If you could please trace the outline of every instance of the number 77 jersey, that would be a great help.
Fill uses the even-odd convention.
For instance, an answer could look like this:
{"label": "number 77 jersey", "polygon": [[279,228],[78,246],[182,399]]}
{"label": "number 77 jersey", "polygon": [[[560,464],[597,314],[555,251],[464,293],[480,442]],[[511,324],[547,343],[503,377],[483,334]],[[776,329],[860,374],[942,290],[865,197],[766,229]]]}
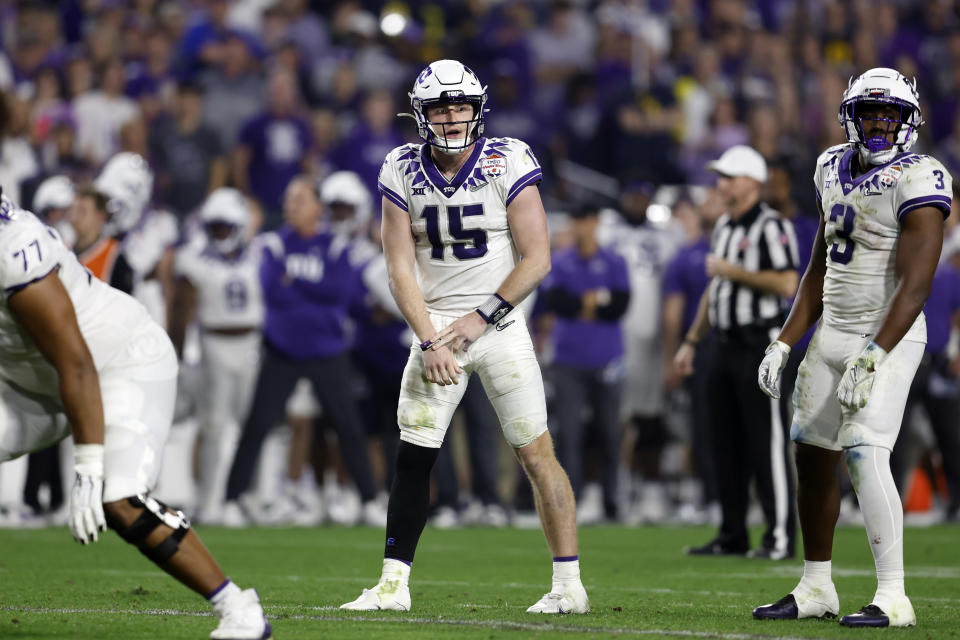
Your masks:
{"label": "number 77 jersey", "polygon": [[[825,324],[845,332],[872,335],[880,328],[896,287],[895,265],[901,220],[912,211],[922,207],[932,207],[942,210],[945,219],[950,213],[952,191],[951,176],[941,163],[926,154],[904,153],[885,164],[876,166],[854,178],[852,168],[857,151],[850,143],[830,147],[818,158],[814,180],[825,221],[825,241],[827,249],[827,266],[823,294]],[[922,312],[904,337],[908,340],[926,342],[925,321]]]}
{"label": "number 77 jersey", "polygon": [[449,182],[437,169],[430,155],[430,146],[410,144],[396,148],[388,155],[381,168],[378,185],[381,194],[409,214],[412,231],[415,238],[418,282],[429,312],[461,316],[478,307],[495,292],[518,262],[519,255],[508,226],[507,208],[521,190],[542,180],[542,170],[526,143],[512,138],[480,138],[476,141],[465,163]]}

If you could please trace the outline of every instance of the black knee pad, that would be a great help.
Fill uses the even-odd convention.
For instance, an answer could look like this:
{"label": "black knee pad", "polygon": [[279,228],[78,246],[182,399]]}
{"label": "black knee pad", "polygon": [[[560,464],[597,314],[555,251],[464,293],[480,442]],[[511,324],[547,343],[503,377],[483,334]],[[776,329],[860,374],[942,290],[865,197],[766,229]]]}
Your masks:
{"label": "black knee pad", "polygon": [[[126,499],[130,505],[143,510],[139,516],[131,525],[124,527],[113,518],[107,517],[108,527],[117,531],[118,535],[127,542],[136,546],[146,556],[156,564],[163,564],[176,553],[181,542],[190,528],[190,522],[182,512],[170,510],[167,505],[147,495],[140,495]],[[145,547],[147,537],[160,525],[165,525],[173,530],[170,536],[154,547]]]}

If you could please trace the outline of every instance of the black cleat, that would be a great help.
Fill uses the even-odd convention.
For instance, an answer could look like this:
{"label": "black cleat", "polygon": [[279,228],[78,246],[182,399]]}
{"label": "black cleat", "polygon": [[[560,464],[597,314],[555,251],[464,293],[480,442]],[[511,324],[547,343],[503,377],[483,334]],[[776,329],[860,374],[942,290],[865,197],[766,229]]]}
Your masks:
{"label": "black cleat", "polygon": [[798,609],[794,595],[790,593],[774,603],[758,607],[753,610],[753,617],[756,619],[798,619]]}
{"label": "black cleat", "polygon": [[[798,606],[794,594],[790,593],[774,603],[755,608],[753,611],[753,618],[760,620],[781,620],[796,619],[800,618]],[[808,615],[804,618],[821,619],[834,619],[837,615],[829,611],[825,611],[819,616]]]}
{"label": "black cleat", "polygon": [[873,604],[869,604],[856,613],[844,616],[840,620],[840,625],[851,627],[888,627],[890,623],[889,618],[879,607]]}
{"label": "black cleat", "polygon": [[716,539],[704,545],[697,547],[689,547],[685,548],[686,555],[705,556],[743,556],[747,553],[748,549],[731,547],[723,544]]}

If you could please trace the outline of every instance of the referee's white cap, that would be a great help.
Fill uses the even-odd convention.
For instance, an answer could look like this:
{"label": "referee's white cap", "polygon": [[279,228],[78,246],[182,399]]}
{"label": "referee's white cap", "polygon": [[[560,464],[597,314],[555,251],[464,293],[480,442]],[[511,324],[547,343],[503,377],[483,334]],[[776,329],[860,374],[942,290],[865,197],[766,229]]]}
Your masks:
{"label": "referee's white cap", "polygon": [[721,175],[729,177],[743,176],[751,178],[761,183],[766,183],[768,174],[766,162],[761,154],[751,147],[744,145],[737,145],[728,149],[716,160],[712,161],[707,164],[708,169]]}

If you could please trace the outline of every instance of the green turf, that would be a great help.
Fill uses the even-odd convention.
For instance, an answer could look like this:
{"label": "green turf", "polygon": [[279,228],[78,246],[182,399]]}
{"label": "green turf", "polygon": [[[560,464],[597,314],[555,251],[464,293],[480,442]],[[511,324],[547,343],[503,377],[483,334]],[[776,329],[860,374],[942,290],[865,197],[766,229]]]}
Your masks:
{"label": "green turf", "polygon": [[[830,621],[761,622],[750,619],[751,608],[777,599],[793,587],[800,572],[800,561],[773,562],[734,558],[690,558],[680,553],[683,546],[705,542],[713,532],[706,528],[642,528],[598,527],[581,529],[582,572],[594,611],[588,616],[538,617],[524,612],[549,586],[551,564],[541,533],[535,530],[426,530],[422,539],[412,582],[413,612],[345,613],[335,608],[377,581],[382,547],[382,531],[360,528],[227,530],[200,528],[200,534],[233,579],[260,592],[278,640],[332,638],[596,638],[647,636],[748,638],[777,637],[859,638],[888,633],[918,638],[960,638],[960,530],[956,526],[906,530],[907,586],[920,621],[917,629],[851,632]],[[205,603],[156,569],[112,534],[88,549],[74,543],[64,528],[33,531],[0,531],[0,638],[115,639],[205,638],[215,624]],[[836,540],[834,574],[843,613],[855,611],[870,601],[874,588],[873,566],[862,528],[839,529]]]}

